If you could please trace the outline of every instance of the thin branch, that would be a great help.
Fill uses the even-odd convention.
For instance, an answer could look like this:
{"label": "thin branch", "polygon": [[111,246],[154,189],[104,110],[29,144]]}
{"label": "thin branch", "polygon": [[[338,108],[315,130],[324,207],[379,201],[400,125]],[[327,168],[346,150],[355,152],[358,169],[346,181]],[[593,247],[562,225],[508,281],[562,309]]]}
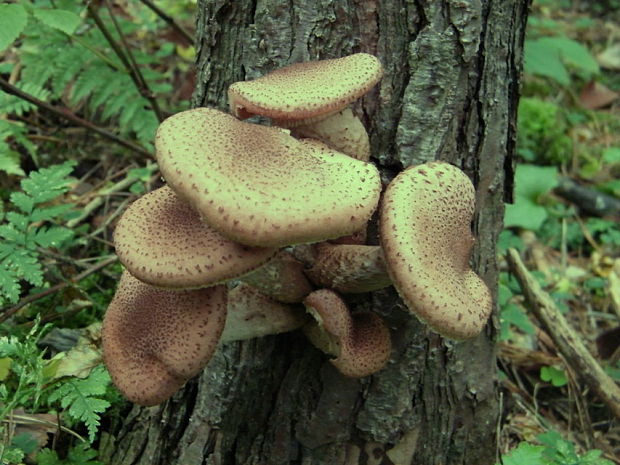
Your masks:
{"label": "thin branch", "polygon": [[[156,116],[160,122],[164,119],[163,115],[153,93],[144,79],[138,67],[134,66],[135,62],[130,60],[122,49],[112,36],[99,15],[97,9],[92,3],[88,3],[87,7],[90,15],[91,16],[113,50],[123,64],[139,93],[148,100]],[[118,28],[112,12],[111,15],[116,27]],[[121,41],[123,37],[121,33]]]}
{"label": "thin branch", "polygon": [[173,18],[168,15],[162,10],[158,7],[150,0],[138,0],[145,5],[153,11],[162,19],[167,23],[187,41],[188,45],[194,44],[194,40],[191,34],[188,33],[182,26],[175,22]]}
{"label": "thin branch", "polygon": [[123,139],[108,131],[100,127],[95,125],[89,121],[79,117],[67,108],[58,108],[31,95],[24,92],[11,84],[2,78],[0,78],[0,88],[8,93],[31,103],[41,109],[49,112],[59,117],[70,121],[78,125],[94,132],[123,146],[124,147],[151,158],[153,155],[142,147]]}
{"label": "thin branch", "polygon": [[589,387],[610,409],[616,417],[620,418],[620,388],[615,382],[603,369],[589,351],[580,337],[566,320],[549,295],[541,288],[539,284],[531,275],[521,260],[518,252],[513,249],[509,249],[507,257],[510,269],[517,279],[520,285],[528,307],[534,314],[551,337],[558,350],[578,376],[582,378]]}
{"label": "thin branch", "polygon": [[82,272],[67,281],[57,284],[35,294],[29,295],[22,299],[19,303],[14,306],[2,311],[0,314],[0,322],[4,321],[10,317],[26,305],[55,293],[69,286],[77,283],[92,274],[114,263],[119,259],[115,256],[106,259],[94,265]]}

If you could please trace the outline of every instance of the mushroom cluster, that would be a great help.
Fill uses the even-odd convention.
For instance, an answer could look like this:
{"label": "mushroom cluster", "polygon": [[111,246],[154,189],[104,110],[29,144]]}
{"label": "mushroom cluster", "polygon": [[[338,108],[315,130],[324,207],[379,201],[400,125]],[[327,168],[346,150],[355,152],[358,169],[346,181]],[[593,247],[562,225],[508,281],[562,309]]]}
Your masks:
{"label": "mushroom cluster", "polygon": [[[474,239],[469,227],[474,213],[474,188],[467,175],[448,163],[434,162],[409,168],[398,175],[382,193],[379,171],[370,161],[370,144],[364,125],[348,106],[368,92],[382,77],[383,68],[375,56],[359,53],[343,58],[294,64],[257,79],[232,84],[228,91],[231,114],[208,108],[198,108],[176,114],[160,124],[155,141],[157,162],[167,185],[140,198],[125,211],[116,227],[114,241],[118,257],[126,269],[103,321],[103,358],[117,387],[129,400],[145,406],[161,403],[204,368],[219,343],[288,331],[302,327],[309,340],[329,355],[334,366],[348,377],[365,377],[383,368],[391,355],[390,333],[383,319],[374,313],[351,313],[341,294],[367,292],[393,284],[410,310],[437,332],[453,339],[471,338],[481,331],[492,309],[489,290],[468,264]],[[366,224],[379,205],[381,195],[380,246],[365,245]],[[271,119],[271,127],[242,121],[256,114]]]}

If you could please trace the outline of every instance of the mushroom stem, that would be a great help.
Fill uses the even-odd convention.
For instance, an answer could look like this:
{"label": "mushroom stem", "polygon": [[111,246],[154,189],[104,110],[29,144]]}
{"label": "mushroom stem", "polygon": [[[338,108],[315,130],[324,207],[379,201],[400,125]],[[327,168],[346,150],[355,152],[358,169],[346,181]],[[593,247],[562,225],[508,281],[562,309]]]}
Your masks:
{"label": "mushroom stem", "polygon": [[220,341],[222,343],[249,339],[291,331],[299,328],[308,322],[308,315],[298,306],[289,305],[277,302],[249,285],[241,283],[228,292],[226,323]]}
{"label": "mushroom stem", "polygon": [[333,289],[342,293],[361,293],[374,291],[391,285],[391,281],[387,271],[383,252],[380,246],[319,243],[314,246],[314,255],[311,267],[305,270],[306,274],[314,284],[320,287]]}

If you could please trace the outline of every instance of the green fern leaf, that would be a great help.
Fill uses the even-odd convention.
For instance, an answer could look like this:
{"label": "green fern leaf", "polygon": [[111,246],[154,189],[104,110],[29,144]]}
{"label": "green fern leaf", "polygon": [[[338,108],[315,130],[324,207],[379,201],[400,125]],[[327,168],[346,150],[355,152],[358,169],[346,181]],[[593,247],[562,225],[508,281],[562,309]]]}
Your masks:
{"label": "green fern leaf", "polygon": [[87,378],[83,379],[71,379],[65,382],[49,396],[49,403],[53,402],[60,401],[62,408],[68,408],[67,412],[72,419],[85,423],[89,432],[89,438],[92,443],[94,439],[99,425],[100,413],[104,412],[111,404],[104,399],[99,398],[105,394],[107,387],[110,383],[110,378],[108,373],[101,365],[93,370]]}
{"label": "green fern leaf", "polygon": [[38,246],[47,248],[52,247],[60,247],[64,243],[72,238],[74,234],[72,230],[62,227],[52,227],[48,228],[39,228],[32,237],[32,239]]}
{"label": "green fern leaf", "polygon": [[[14,225],[10,224],[0,225],[0,237],[4,238],[7,241],[16,244],[24,244],[24,236],[23,232],[16,229]],[[8,245],[5,243],[0,243],[0,247]]]}
{"label": "green fern leaf", "polygon": [[27,15],[25,9],[20,4],[5,4],[0,6],[0,52],[7,48],[20,34],[26,25],[27,21]]}
{"label": "green fern leaf", "polygon": [[30,220],[34,222],[48,221],[61,216],[68,212],[75,205],[71,204],[62,204],[60,205],[55,205],[48,207],[41,207],[37,208],[31,213]]}
{"label": "green fern leaf", "polygon": [[12,193],[10,197],[11,202],[24,213],[29,214],[33,211],[35,203],[33,198],[29,195],[22,192],[17,191]]}
{"label": "green fern leaf", "polygon": [[35,203],[40,203],[52,200],[67,191],[71,181],[68,177],[76,163],[72,161],[56,165],[33,172],[26,178],[21,181],[21,185],[23,190],[32,197]]}
{"label": "green fern leaf", "polygon": [[11,211],[6,213],[6,218],[16,229],[20,231],[25,232],[28,226],[29,222],[28,216],[23,214]]}
{"label": "green fern leaf", "polygon": [[37,287],[43,285],[43,272],[41,264],[37,258],[32,252],[25,249],[19,249],[4,260],[3,265],[13,271],[19,276],[33,285]]}
{"label": "green fern leaf", "polygon": [[0,262],[1,267],[0,270],[0,302],[4,303],[4,301],[15,302],[18,300],[20,294],[21,288],[19,284],[19,278],[14,270],[9,269],[8,267],[4,266],[4,262]]}
{"label": "green fern leaf", "polygon": [[61,31],[68,35],[71,35],[79,25],[81,21],[80,17],[74,13],[69,11],[57,9],[51,9],[35,8],[33,11],[34,16],[43,23],[48,26]]}

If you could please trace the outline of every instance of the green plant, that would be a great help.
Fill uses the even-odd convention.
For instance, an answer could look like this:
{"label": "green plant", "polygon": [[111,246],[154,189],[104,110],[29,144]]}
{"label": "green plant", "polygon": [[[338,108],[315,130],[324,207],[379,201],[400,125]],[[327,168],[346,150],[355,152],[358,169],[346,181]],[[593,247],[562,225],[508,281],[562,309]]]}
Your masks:
{"label": "green plant", "polygon": [[541,445],[535,445],[525,442],[520,443],[513,451],[506,455],[502,456],[502,461],[503,465],[614,465],[611,461],[601,458],[602,452],[599,450],[591,450],[582,455],[577,454],[575,444],[562,438],[562,437],[557,431],[549,431],[536,436]]}
{"label": "green plant", "polygon": [[11,209],[2,215],[0,227],[0,288],[0,304],[7,302],[16,302],[21,292],[21,282],[25,281],[34,286],[41,286],[45,283],[44,272],[41,262],[41,249],[59,248],[69,243],[74,233],[68,228],[54,224],[73,207],[68,203],[57,203],[58,199],[68,190],[71,180],[69,176],[75,163],[67,162],[33,172],[20,183],[22,190],[13,192],[10,196]]}
{"label": "green plant", "polygon": [[[83,379],[58,371],[58,357],[47,361],[46,354],[36,345],[45,330],[36,321],[34,327],[21,337],[13,336],[0,337],[0,433],[7,434],[1,425],[8,416],[17,409],[32,413],[41,411],[52,412],[56,410],[63,413],[65,425],[76,427],[83,424],[88,432],[88,441],[74,450],[73,455],[76,457],[92,455],[87,445],[95,440],[101,414],[111,406],[110,399],[115,398],[113,394],[108,394],[111,384],[110,376],[102,365],[93,368]],[[19,463],[23,454],[30,452],[28,438],[20,438],[14,437],[0,445],[0,463]],[[50,460],[57,456],[50,451],[41,453]]]}

